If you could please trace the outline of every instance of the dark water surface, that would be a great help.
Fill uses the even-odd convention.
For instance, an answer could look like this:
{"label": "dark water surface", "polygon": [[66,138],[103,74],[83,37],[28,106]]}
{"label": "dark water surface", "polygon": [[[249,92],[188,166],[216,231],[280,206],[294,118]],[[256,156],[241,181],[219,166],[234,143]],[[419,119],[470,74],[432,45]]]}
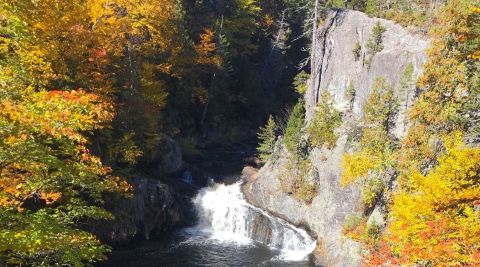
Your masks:
{"label": "dark water surface", "polygon": [[164,241],[150,241],[139,244],[133,248],[124,248],[115,250],[109,257],[108,261],[97,266],[104,267],[112,267],[155,266],[176,267],[213,266],[217,267],[242,266],[248,267],[252,266],[267,266],[290,267],[288,266],[308,267],[314,265],[308,260],[291,262],[279,260],[275,257],[280,256],[280,252],[260,243],[255,243],[244,245],[232,242],[221,242],[217,240],[208,238],[207,236],[197,232],[191,233],[187,230],[180,230]]}

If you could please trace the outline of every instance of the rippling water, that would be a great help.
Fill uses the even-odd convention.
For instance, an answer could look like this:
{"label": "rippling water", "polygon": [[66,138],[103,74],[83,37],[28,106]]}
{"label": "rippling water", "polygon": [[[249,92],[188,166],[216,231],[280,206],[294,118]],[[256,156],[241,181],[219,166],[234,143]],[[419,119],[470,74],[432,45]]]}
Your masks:
{"label": "rippling water", "polygon": [[179,231],[167,240],[146,242],[134,249],[121,249],[113,253],[110,257],[109,261],[99,266],[114,266],[125,267],[130,266],[155,266],[176,267],[211,266],[219,267],[236,266],[243,266],[247,267],[260,266],[276,266],[280,267],[295,266],[301,267],[314,266],[308,259],[297,261],[286,261],[279,258],[281,251],[273,249],[266,245],[256,242],[246,245],[240,245],[234,242],[221,242],[215,239],[200,235],[192,236],[187,231]]}

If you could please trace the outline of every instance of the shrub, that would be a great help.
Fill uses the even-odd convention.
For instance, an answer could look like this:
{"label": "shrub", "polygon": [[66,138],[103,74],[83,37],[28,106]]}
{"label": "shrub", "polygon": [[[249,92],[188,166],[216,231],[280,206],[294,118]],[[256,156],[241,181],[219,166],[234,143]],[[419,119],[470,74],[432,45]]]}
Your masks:
{"label": "shrub", "polygon": [[125,164],[133,166],[133,165],[137,164],[138,160],[143,154],[142,150],[138,146],[135,141],[135,134],[132,132],[130,132],[125,134],[110,148],[109,152],[109,156],[114,159],[121,164]]}
{"label": "shrub", "polygon": [[310,143],[314,146],[319,146],[326,145],[329,149],[335,144],[338,138],[338,134],[334,130],[341,125],[341,114],[333,105],[331,97],[328,92],[324,92],[322,95],[311,123],[307,129],[309,136]]}
{"label": "shrub", "polygon": [[364,128],[359,144],[358,151],[352,154],[346,154],[343,159],[342,166],[343,170],[341,182],[344,187],[360,178],[366,179],[370,173],[380,174],[394,167],[396,163],[396,149],[397,141],[392,139],[389,135],[389,131],[393,126],[397,110],[397,102],[393,95],[393,91],[383,78],[377,78],[372,91],[365,105],[364,116],[363,120]]}
{"label": "shrub", "polygon": [[282,191],[286,192],[291,193],[295,198],[302,201],[306,203],[310,203],[317,194],[317,190],[318,184],[315,179],[312,179],[312,166],[311,162],[307,159],[298,159],[295,155],[291,155],[285,167],[283,174],[280,179]]}
{"label": "shrub", "polygon": [[297,74],[294,78],[293,85],[295,89],[295,91],[301,95],[305,94],[308,84],[308,79],[310,78],[310,74],[309,74],[302,70],[301,72]]}
{"label": "shrub", "polygon": [[345,219],[344,223],[343,224],[343,228],[344,234],[350,232],[354,230],[361,225],[364,220],[365,222],[365,218],[363,216],[356,214],[348,214]]}
{"label": "shrub", "polygon": [[362,185],[361,189],[361,193],[363,202],[364,203],[366,208],[369,209],[373,207],[385,189],[385,182],[377,177],[373,178],[367,179]]}
{"label": "shrub", "polygon": [[364,117],[364,122],[368,127],[377,126],[381,127],[388,132],[393,126],[398,110],[398,102],[394,95],[392,87],[387,83],[383,77],[377,77],[373,85],[372,91],[367,100],[367,103],[365,104]]}
{"label": "shrub", "polygon": [[357,40],[352,51],[353,54],[356,61],[359,60],[360,56],[361,56],[361,52],[362,48],[359,41]]}
{"label": "shrub", "polygon": [[377,241],[381,236],[383,229],[384,228],[380,225],[374,222],[367,224],[367,236],[371,239]]}

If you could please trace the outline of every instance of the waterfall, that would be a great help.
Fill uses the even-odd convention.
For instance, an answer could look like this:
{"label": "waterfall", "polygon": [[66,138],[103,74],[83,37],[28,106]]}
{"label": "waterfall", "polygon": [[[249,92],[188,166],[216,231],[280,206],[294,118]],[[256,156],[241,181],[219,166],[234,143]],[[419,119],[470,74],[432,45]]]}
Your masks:
{"label": "waterfall", "polygon": [[285,221],[270,215],[262,210],[255,207],[247,203],[241,190],[241,184],[238,182],[230,185],[216,184],[201,190],[194,200],[194,203],[199,216],[199,223],[197,228],[208,234],[210,238],[223,242],[232,242],[242,245],[247,245],[259,242],[269,246],[271,248],[280,252],[278,258],[282,260],[293,261],[304,260],[314,249],[317,243],[302,229],[297,228]]}

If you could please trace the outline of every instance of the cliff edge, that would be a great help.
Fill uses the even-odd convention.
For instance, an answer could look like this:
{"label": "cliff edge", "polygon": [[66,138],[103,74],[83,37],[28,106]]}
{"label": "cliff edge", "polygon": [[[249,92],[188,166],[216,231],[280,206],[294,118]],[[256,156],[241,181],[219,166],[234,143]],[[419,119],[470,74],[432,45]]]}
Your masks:
{"label": "cliff edge", "polygon": [[[295,198],[287,192],[282,191],[280,178],[289,168],[286,149],[280,145],[277,152],[279,156],[268,162],[252,177],[247,180],[243,187],[247,200],[252,204],[268,211],[292,223],[306,228],[317,237],[316,264],[324,266],[359,266],[359,244],[342,235],[342,227],[347,215],[362,212],[359,186],[355,185],[344,188],[340,185],[341,163],[344,153],[352,148],[349,143],[352,125],[358,124],[362,116],[366,100],[377,77],[383,77],[392,86],[399,103],[399,111],[391,134],[401,139],[408,128],[407,112],[418,92],[415,83],[409,84],[405,95],[405,88],[400,89],[401,78],[408,66],[413,67],[412,80],[416,79],[422,72],[422,66],[426,59],[426,50],[430,41],[421,33],[416,33],[414,29],[406,29],[391,21],[369,17],[363,13],[349,10],[332,10],[322,26],[316,33],[317,38],[312,49],[312,72],[308,90],[305,95],[307,125],[312,118],[321,93],[326,90],[332,95],[335,107],[342,111],[342,125],[337,129],[339,136],[335,146],[331,149],[316,147],[309,149],[308,157],[314,168],[311,174],[318,184],[317,193],[312,202],[308,204]],[[367,44],[372,37],[372,30],[378,22],[386,29],[382,35],[382,49],[372,56]],[[378,205],[373,209],[368,211],[369,220],[382,220],[382,207]],[[356,89],[353,105],[346,97],[346,91],[350,84]]]}

